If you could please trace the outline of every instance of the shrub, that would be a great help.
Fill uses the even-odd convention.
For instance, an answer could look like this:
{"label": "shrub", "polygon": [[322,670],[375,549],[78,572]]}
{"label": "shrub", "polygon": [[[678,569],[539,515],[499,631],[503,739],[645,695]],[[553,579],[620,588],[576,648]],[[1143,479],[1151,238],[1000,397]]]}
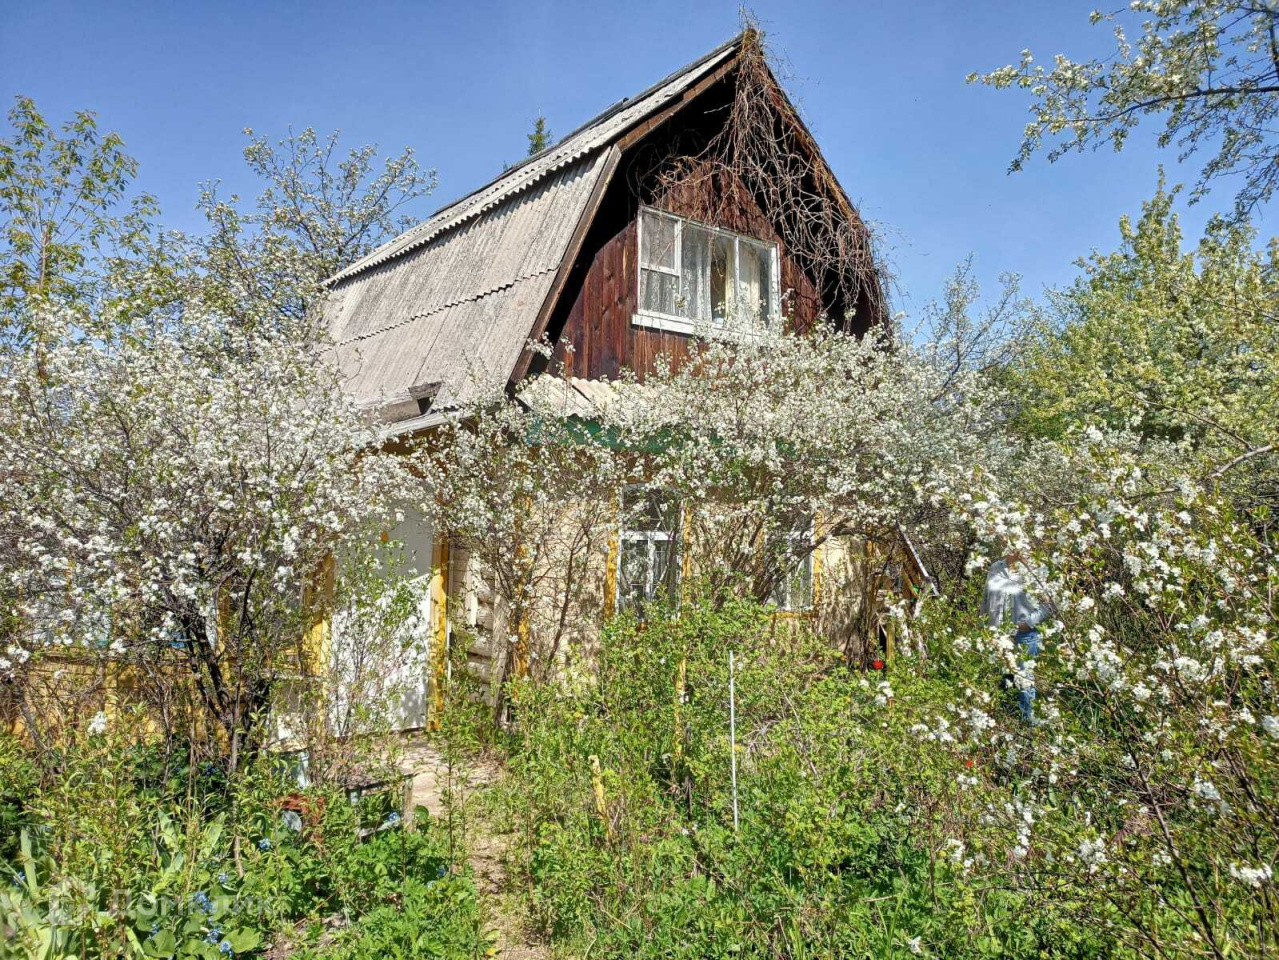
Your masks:
{"label": "shrub", "polygon": [[[278,934],[299,921],[339,918],[346,924],[399,901],[407,888],[440,880],[450,869],[447,838],[421,810],[414,833],[405,831],[397,813],[378,812],[383,829],[362,842],[358,830],[372,808],[353,806],[340,792],[317,790],[298,795],[296,783],[265,756],[229,780],[216,765],[187,765],[182,751],[163,752],[174,744],[149,742],[139,715],[122,714],[52,752],[31,753],[15,737],[0,737],[0,768],[6,773],[0,923],[7,933],[1,956],[53,958],[161,957],[224,957],[257,954]],[[281,814],[285,797],[306,811],[300,823]],[[466,885],[459,879],[450,903]]]}
{"label": "shrub", "polygon": [[[917,948],[955,956],[1029,956],[1051,949],[1082,956],[1104,953],[1111,943],[1104,933],[1071,926],[1068,912],[1028,891],[1002,889],[995,870],[981,876],[967,872],[978,853],[947,842],[983,816],[988,803],[1015,797],[1016,786],[993,775],[995,750],[948,753],[918,735],[915,728],[947,699],[951,687],[938,675],[851,671],[820,640],[804,631],[777,631],[764,608],[751,603],[700,601],[643,624],[621,617],[605,631],[597,682],[568,690],[522,688],[507,800],[526,840],[521,866],[531,884],[533,914],[549,933],[614,956],[772,956],[885,955]],[[727,654],[735,652],[740,831],[732,829]]]}
{"label": "shrub", "polygon": [[313,960],[322,956],[330,960],[418,960],[425,957],[454,958],[482,956],[484,946],[474,884],[470,878],[441,871],[433,880],[411,878],[386,902],[371,911],[338,937],[331,949],[308,948],[293,954],[298,960]]}

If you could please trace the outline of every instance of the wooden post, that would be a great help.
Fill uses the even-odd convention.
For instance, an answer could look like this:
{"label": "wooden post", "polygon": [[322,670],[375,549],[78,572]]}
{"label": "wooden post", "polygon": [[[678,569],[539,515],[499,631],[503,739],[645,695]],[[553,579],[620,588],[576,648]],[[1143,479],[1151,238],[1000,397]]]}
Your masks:
{"label": "wooden post", "polygon": [[619,535],[615,527],[608,540],[604,579],[603,614],[605,621],[610,620],[616,614],[620,544]]}
{"label": "wooden post", "polygon": [[610,620],[617,612],[618,588],[618,580],[620,563],[621,521],[624,505],[620,491],[615,500],[616,513],[608,541],[604,579],[603,613],[605,621]]}
{"label": "wooden post", "polygon": [[527,677],[529,673],[530,651],[530,631],[527,612],[521,609],[516,626],[516,638],[514,674],[517,678]]}
{"label": "wooden post", "polygon": [[687,657],[683,657],[678,664],[673,711],[673,718],[672,773],[675,774],[683,753],[682,706],[686,688]]}
{"label": "wooden post", "polygon": [[730,745],[733,822],[735,834],[739,829],[739,820],[735,726],[735,671],[734,654],[730,649],[729,656],[729,684],[730,706]]}
{"label": "wooden post", "polygon": [[432,709],[428,724],[430,730],[440,730],[442,714],[445,707],[445,686],[447,678],[448,658],[448,580],[449,550],[447,540],[440,539],[434,546],[431,592],[431,598],[434,615],[432,653]]}
{"label": "wooden post", "polygon": [[521,519],[532,512],[532,496],[522,496],[517,506],[516,547],[516,560],[519,571],[519,597],[514,609],[516,643],[513,652],[513,677],[520,678],[528,676],[530,663],[530,606],[535,601],[528,586],[534,583],[535,571],[532,567],[527,543],[523,534]]}
{"label": "wooden post", "polygon": [[679,552],[680,572],[680,589],[679,593],[681,602],[689,601],[694,569],[693,564],[693,553],[691,540],[692,520],[691,507],[686,503],[681,503],[680,510],[679,527],[676,533],[676,548]]}
{"label": "wooden post", "polygon": [[[335,592],[336,566],[335,556],[331,553],[326,556],[312,576],[305,598],[308,608],[309,625],[306,632],[302,653],[302,663],[298,664],[300,674],[313,677],[322,675],[326,668],[331,651],[332,606]],[[230,598],[223,590],[218,597],[218,623],[219,643],[229,630],[231,617]]]}
{"label": "wooden post", "polygon": [[[811,604],[812,612],[816,615],[819,609],[821,600],[822,575],[825,558],[826,547],[829,540],[829,536],[823,538],[813,550],[811,558]],[[817,533],[817,524],[814,522],[814,532]]]}
{"label": "wooden post", "polygon": [[608,816],[602,774],[601,766],[597,755],[589,755],[593,791],[596,809],[604,824],[607,837],[612,837],[612,825]]}

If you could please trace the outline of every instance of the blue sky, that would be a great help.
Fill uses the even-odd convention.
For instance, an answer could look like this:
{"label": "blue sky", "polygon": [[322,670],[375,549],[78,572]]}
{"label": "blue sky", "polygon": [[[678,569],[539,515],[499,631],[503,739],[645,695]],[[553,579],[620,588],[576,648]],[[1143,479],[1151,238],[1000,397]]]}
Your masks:
{"label": "blue sky", "polygon": [[[97,111],[102,126],[120,132],[141,164],[140,184],[160,199],[168,226],[196,229],[196,183],[220,177],[230,190],[251,191],[240,155],[246,125],[269,135],[310,125],[323,132],[340,129],[347,143],[377,142],[388,152],[410,144],[439,175],[439,189],[420,214],[472,189],[524,154],[526,133],[540,111],[561,135],[621,97],[631,95],[730,37],[738,25],[737,0],[647,0],[643,5],[537,0],[461,3],[63,3],[4,0],[0,33],[0,95],[31,94],[47,117],[61,120],[80,107]],[[1088,4],[1026,0],[963,2],[757,2],[753,7],[791,72],[784,80],[850,195],[885,232],[889,261],[898,278],[897,306],[912,313],[938,294],[947,275],[970,251],[989,293],[1003,270],[1020,273],[1027,293],[1066,283],[1076,274],[1072,262],[1095,247],[1114,247],[1119,213],[1134,210],[1153,192],[1161,160],[1174,180],[1192,180],[1169,152],[1154,149],[1150,129],[1121,154],[1107,152],[1032,163],[1028,172],[1005,175],[1028,113],[1020,95],[966,85],[966,73],[1015,61],[1021,48],[1080,56],[1109,47],[1105,29],[1088,25]],[[1209,211],[1204,204],[1186,213],[1187,234],[1196,237]],[[1224,210],[1231,197],[1220,189],[1211,202]]]}

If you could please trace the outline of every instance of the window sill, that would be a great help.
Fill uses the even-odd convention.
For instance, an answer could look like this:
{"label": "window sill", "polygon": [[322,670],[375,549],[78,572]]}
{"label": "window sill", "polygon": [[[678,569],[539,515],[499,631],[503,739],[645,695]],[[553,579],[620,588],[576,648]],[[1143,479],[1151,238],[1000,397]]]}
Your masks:
{"label": "window sill", "polygon": [[632,315],[632,325],[640,327],[644,327],[662,331],[692,335],[698,333],[700,327],[705,326],[688,319],[659,314],[637,312]]}
{"label": "window sill", "polygon": [[699,336],[710,339],[762,339],[769,334],[771,327],[748,330],[722,325],[713,324],[662,314],[637,312],[632,315],[632,326],[691,336]]}

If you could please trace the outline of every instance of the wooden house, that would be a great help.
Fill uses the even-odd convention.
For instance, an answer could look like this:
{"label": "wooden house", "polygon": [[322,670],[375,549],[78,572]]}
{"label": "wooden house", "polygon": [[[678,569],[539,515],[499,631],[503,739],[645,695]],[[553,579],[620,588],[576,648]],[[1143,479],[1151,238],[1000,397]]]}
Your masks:
{"label": "wooden house", "polygon": [[[545,337],[584,398],[626,367],[642,377],[660,355],[681,357],[695,332],[723,321],[726,302],[746,307],[752,322],[806,327],[835,322],[858,334],[887,322],[887,309],[869,233],[763,56],[756,32],[748,30],[638,94],[619,101],[551,147],[522,161],[332,278],[326,318],[347,389],[392,438],[421,434],[440,424],[451,410],[474,399],[476,371],[518,384],[547,362],[526,346]],[[431,623],[439,648],[447,642],[450,620],[493,633],[500,614],[473,563],[411,520],[399,531],[420,574],[433,577]],[[424,689],[401,719],[405,726],[422,725],[431,697]],[[496,653],[481,643],[472,652],[477,663]],[[459,598],[465,609],[446,611]]]}

